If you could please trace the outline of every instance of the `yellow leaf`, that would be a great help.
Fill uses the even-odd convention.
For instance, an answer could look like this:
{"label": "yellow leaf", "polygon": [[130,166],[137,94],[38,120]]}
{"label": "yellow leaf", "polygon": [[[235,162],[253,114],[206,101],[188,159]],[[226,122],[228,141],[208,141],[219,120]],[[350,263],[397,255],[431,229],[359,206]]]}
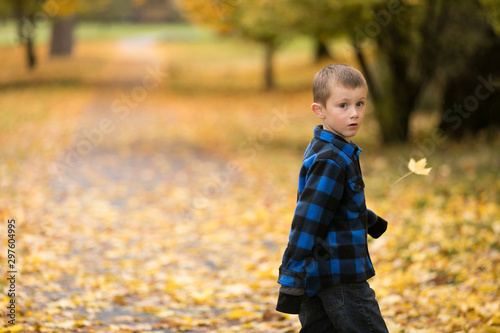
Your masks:
{"label": "yellow leaf", "polygon": [[23,326],[19,324],[14,324],[16,325],[6,327],[4,328],[0,328],[0,332],[12,333],[16,332],[20,332],[23,328]]}
{"label": "yellow leaf", "polygon": [[417,162],[412,158],[409,162],[408,167],[410,171],[418,175],[428,175],[432,168],[425,168],[426,164],[427,163],[426,158],[421,159]]}
{"label": "yellow leaf", "polygon": [[403,179],[412,174],[423,175],[428,175],[431,170],[431,168],[425,168],[426,164],[427,163],[426,158],[420,159],[417,163],[413,158],[409,161],[408,165],[408,169],[411,171],[400,178],[396,181],[395,181],[394,185],[398,183]]}
{"label": "yellow leaf", "polygon": [[231,311],[226,317],[230,319],[236,320],[240,319],[244,317],[249,317],[253,316],[253,313],[245,310],[240,309],[236,309],[236,310]]}

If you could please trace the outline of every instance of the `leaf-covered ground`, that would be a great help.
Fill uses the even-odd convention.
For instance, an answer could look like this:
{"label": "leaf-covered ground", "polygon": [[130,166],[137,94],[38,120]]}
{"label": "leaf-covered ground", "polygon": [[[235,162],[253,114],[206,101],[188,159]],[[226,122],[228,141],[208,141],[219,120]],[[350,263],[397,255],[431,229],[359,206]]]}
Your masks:
{"label": "leaf-covered ground", "polygon": [[[0,49],[7,71],[0,75],[2,109],[0,115],[0,216],[5,233],[1,232],[2,292],[0,306],[4,310],[9,302],[5,277],[7,219],[16,218],[17,292],[17,325],[10,331],[43,332],[298,332],[298,318],[275,313],[277,271],[287,239],[295,201],[298,167],[316,121],[308,108],[311,96],[307,85],[318,66],[310,64],[302,51],[289,47],[294,62],[283,56],[278,69],[279,82],[286,88],[271,93],[258,90],[260,67],[252,47],[232,41],[205,41],[199,44],[173,41],[159,46],[146,37],[115,42],[90,42],[80,45],[73,59],[43,62],[41,68],[30,75],[17,67],[14,49]],[[354,140],[363,148],[362,165],[367,183],[367,204],[391,223],[386,235],[370,243],[377,276],[371,280],[391,332],[500,332],[500,198],[500,140],[478,138],[458,144],[423,133],[419,145],[386,147],[373,142],[378,130],[370,113],[360,135]],[[409,159],[427,157],[428,166],[433,168],[429,176],[411,175],[396,185],[392,184],[406,173]],[[145,89],[144,79],[156,69],[158,86]],[[9,319],[3,314],[0,321],[3,327]]]}

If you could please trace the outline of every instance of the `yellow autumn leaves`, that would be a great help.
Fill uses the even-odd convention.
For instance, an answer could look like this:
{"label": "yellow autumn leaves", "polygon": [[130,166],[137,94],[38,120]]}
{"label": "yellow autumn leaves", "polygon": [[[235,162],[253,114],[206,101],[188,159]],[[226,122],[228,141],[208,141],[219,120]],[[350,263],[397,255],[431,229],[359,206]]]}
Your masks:
{"label": "yellow autumn leaves", "polygon": [[[0,217],[15,216],[22,224],[19,243],[22,248],[22,285],[17,303],[20,311],[19,324],[11,331],[28,332],[257,332],[274,333],[297,332],[300,325],[296,316],[284,316],[274,311],[278,287],[276,280],[295,205],[298,168],[316,121],[304,108],[310,101],[310,90],[279,91],[235,94],[224,90],[221,81],[254,87],[232,75],[219,75],[210,93],[169,87],[175,77],[198,87],[216,63],[219,68],[231,68],[218,62],[231,44],[224,42],[212,53],[193,42],[189,46],[173,43],[158,50],[164,62],[179,64],[169,74],[165,85],[150,93],[120,126],[86,157],[65,182],[56,182],[45,168],[72,146],[71,138],[106,116],[112,101],[129,88],[113,87],[104,79],[133,68],[145,68],[138,62],[147,52],[126,62],[111,52],[101,55],[110,61],[105,70],[89,70],[101,61],[89,56],[114,47],[83,43],[73,72],[64,72],[55,61],[35,74],[56,82],[70,75],[86,75],[81,85],[39,87],[21,84],[14,90],[0,92],[0,99],[12,113],[0,114],[1,163]],[[368,206],[391,223],[387,232],[369,245],[377,275],[369,281],[376,292],[384,316],[392,333],[500,332],[500,253],[499,156],[500,141],[493,141],[477,150],[472,142],[438,148],[432,158],[432,173],[425,159],[410,160],[404,186],[390,186],[398,176],[380,177],[386,171],[395,172],[396,155],[408,147],[378,147],[373,141],[370,122],[354,141],[364,149],[361,165],[366,178]],[[288,124],[262,141],[258,132],[268,127],[276,109],[287,107]],[[208,205],[203,209],[193,209],[190,199],[207,188]],[[92,97],[87,82],[105,82]],[[301,70],[309,83],[312,70],[305,64]],[[237,172],[227,174],[229,160],[238,165]],[[202,64],[191,77],[186,69],[197,63]],[[298,72],[284,66],[280,78]],[[243,61],[252,73],[258,67]],[[17,117],[15,126],[3,126]],[[5,308],[6,300],[0,298],[0,308]],[[407,177],[412,174],[428,177]]]}

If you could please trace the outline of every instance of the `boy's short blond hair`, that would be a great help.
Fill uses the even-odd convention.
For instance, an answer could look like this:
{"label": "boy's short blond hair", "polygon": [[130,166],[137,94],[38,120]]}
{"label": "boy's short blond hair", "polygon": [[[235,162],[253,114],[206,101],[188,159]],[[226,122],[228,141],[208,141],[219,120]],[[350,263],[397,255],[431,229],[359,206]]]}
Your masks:
{"label": "boy's short blond hair", "polygon": [[325,67],[318,72],[316,74],[313,80],[312,88],[313,92],[313,98],[315,103],[319,103],[324,106],[326,106],[327,101],[330,96],[332,85],[337,84],[347,88],[353,88],[364,87],[368,89],[366,81],[363,75],[357,69],[345,64],[333,64]]}

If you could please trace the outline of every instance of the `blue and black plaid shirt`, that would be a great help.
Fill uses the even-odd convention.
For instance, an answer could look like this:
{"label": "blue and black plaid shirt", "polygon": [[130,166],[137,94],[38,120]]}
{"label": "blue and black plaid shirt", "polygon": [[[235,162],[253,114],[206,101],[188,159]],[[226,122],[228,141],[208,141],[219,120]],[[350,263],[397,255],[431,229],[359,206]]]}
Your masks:
{"label": "blue and black plaid shirt", "polygon": [[363,181],[359,161],[360,148],[353,143],[348,143],[340,137],[326,130],[321,125],[314,128],[314,137],[306,150],[299,178],[298,199],[289,237],[289,243],[284,253],[278,281],[281,286],[304,289],[310,297],[333,283],[353,283],[362,282],[376,275],[368,252],[367,241],[368,228],[375,224],[378,219],[377,215],[366,208]]}

